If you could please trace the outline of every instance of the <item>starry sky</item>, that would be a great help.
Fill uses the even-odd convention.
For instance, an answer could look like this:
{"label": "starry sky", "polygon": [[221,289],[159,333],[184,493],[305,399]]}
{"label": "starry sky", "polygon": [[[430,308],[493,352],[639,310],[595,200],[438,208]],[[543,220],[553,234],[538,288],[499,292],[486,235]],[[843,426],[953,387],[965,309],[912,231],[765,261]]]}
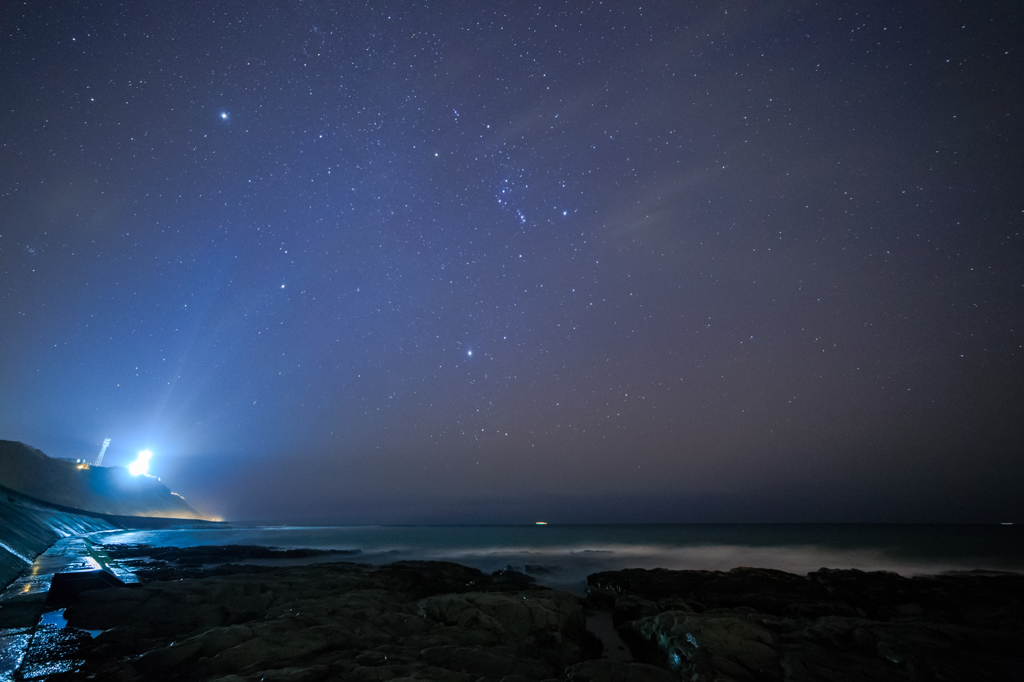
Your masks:
{"label": "starry sky", "polygon": [[143,447],[154,451],[151,471],[199,509],[232,519],[331,523],[749,521],[1024,521],[1024,215],[1022,9],[1018,2],[332,2],[303,0],[136,3],[28,0],[0,5],[0,438],[24,441],[54,456],[93,458],[109,436],[105,465],[127,465]]}

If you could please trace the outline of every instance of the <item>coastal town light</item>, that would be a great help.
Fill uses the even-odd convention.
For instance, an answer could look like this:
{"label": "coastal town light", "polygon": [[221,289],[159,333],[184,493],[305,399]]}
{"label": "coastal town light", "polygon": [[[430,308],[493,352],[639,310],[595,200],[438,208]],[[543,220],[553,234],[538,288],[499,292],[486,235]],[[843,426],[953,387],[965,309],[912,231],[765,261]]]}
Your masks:
{"label": "coastal town light", "polygon": [[129,473],[134,476],[139,476],[148,472],[149,462],[153,455],[151,451],[147,449],[139,452],[136,460],[129,465]]}

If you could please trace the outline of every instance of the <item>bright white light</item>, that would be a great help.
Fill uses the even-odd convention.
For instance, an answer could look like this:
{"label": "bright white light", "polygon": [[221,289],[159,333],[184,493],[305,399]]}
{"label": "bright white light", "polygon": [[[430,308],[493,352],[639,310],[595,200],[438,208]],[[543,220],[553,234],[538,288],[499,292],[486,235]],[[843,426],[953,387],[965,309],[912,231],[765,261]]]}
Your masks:
{"label": "bright white light", "polygon": [[472,350],[468,350],[467,353],[468,356],[471,357],[472,357]]}
{"label": "bright white light", "polygon": [[220,117],[224,120],[226,121],[229,117],[228,113],[226,112],[221,112]]}
{"label": "bright white light", "polygon": [[129,465],[129,471],[131,475],[136,476],[148,473],[149,461],[153,455],[151,451],[147,450],[140,451],[136,460]]}

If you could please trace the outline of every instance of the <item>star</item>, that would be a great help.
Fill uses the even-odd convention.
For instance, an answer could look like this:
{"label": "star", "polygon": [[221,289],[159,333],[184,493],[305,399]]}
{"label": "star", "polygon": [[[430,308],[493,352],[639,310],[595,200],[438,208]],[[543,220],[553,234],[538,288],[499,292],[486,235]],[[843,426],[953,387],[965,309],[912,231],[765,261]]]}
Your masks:
{"label": "star", "polygon": [[[587,9],[569,21],[543,2],[532,12],[495,15],[501,2],[465,3],[460,22],[425,6],[388,16],[374,3],[348,3],[342,17],[317,3],[288,25],[240,0],[224,1],[224,23],[106,3],[99,23],[152,37],[141,51],[133,41],[86,40],[74,44],[106,68],[100,84],[90,70],[61,70],[52,84],[25,77],[59,62],[52,40],[24,41],[0,55],[0,91],[19,104],[5,112],[5,171],[0,174],[0,228],[0,382],[19,403],[0,413],[1,439],[41,434],[31,447],[80,458],[110,434],[126,462],[153,437],[154,461],[189,474],[179,487],[188,500],[252,519],[419,520],[458,521],[571,517],[582,522],[745,520],[966,520],[1018,515],[1024,476],[1011,477],[1024,441],[1013,415],[1024,411],[1024,394],[1006,378],[1024,373],[1017,310],[1024,309],[1024,280],[1012,254],[1024,250],[1013,221],[1024,208],[1006,179],[1024,157],[1006,146],[1024,97],[1011,79],[1016,53],[998,54],[1016,19],[989,28],[984,3],[959,3],[939,18],[876,2],[870,20],[848,8],[806,7],[788,14],[752,2],[742,19],[698,3]],[[0,25],[69,43],[38,3],[0,3]],[[875,87],[871,107],[855,104],[856,85],[882,72],[915,88]],[[997,97],[943,98],[949,81],[981,84]],[[791,101],[793,83],[851,104],[838,112],[825,100]],[[585,458],[589,471],[566,498],[552,481],[568,480]],[[276,488],[272,513],[253,492]],[[960,34],[955,59],[942,36]],[[238,461],[246,461],[246,481],[233,482]],[[472,366],[477,341],[491,350]],[[922,330],[935,344],[922,356]],[[40,84],[67,94],[42,97]],[[243,107],[238,125],[226,105]],[[970,458],[984,448],[984,468]]]}

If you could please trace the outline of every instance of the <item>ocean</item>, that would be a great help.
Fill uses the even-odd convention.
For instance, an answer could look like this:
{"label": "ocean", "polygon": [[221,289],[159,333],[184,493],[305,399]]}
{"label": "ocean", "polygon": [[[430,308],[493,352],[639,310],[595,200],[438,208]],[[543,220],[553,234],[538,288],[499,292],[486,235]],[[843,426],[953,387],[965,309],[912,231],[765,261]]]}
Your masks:
{"label": "ocean", "polygon": [[[1024,572],[1024,526],[1002,525],[718,524],[668,524],[656,525],[407,526],[242,526],[109,532],[101,537],[103,543],[127,543],[171,547],[211,545],[255,545],[285,549],[302,548],[349,550],[352,555],[322,557],[318,560],[380,564],[403,560],[449,560],[490,572],[510,567],[533,576],[541,584],[582,594],[587,575],[600,571],[640,568],[727,570],[740,566],[772,568],[802,575],[823,567],[891,571],[906,576],[974,570]],[[260,564],[310,563],[307,559],[254,561]]]}

